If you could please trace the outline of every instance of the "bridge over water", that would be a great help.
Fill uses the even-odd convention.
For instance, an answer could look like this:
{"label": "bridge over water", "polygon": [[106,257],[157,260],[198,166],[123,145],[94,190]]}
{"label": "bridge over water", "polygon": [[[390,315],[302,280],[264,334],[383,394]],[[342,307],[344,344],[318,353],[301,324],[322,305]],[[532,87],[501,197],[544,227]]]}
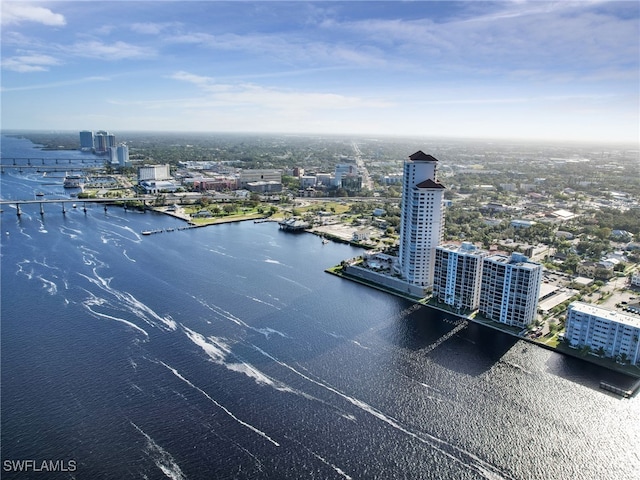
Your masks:
{"label": "bridge over water", "polygon": [[25,157],[2,157],[0,160],[0,170],[2,174],[7,169],[14,168],[20,171],[31,169],[38,171],[48,171],[87,170],[100,168],[104,166],[105,162],[105,158],[89,158],[85,159],[57,158]]}
{"label": "bridge over water", "polygon": [[143,209],[147,209],[147,202],[155,200],[154,196],[138,196],[136,197],[106,198],[88,198],[84,199],[76,198],[68,199],[70,198],[33,200],[0,200],[0,208],[4,205],[15,205],[16,209],[16,213],[19,217],[22,213],[22,206],[34,204],[38,204],[40,208],[40,214],[44,216],[44,205],[49,204],[60,204],[62,208],[62,214],[66,213],[68,204],[72,204],[74,208],[80,203],[84,212],[88,211],[85,204],[90,203],[103,204],[106,212],[107,205],[119,204],[123,202],[125,210],[127,207],[126,202],[142,202]]}

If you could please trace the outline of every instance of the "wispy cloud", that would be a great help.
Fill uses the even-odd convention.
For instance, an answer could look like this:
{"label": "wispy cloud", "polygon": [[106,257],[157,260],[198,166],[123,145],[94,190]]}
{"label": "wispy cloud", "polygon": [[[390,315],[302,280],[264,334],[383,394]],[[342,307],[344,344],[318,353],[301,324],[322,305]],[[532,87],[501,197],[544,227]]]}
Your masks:
{"label": "wispy cloud", "polygon": [[173,74],[171,78],[193,84],[206,94],[206,100],[192,107],[218,105],[252,106],[274,110],[344,110],[354,108],[380,108],[389,107],[391,103],[383,100],[371,99],[324,92],[308,92],[289,89],[287,90],[247,83],[235,84],[218,83],[214,78],[197,75],[184,71]]}
{"label": "wispy cloud", "polygon": [[11,87],[7,88],[3,87],[1,89],[2,92],[10,92],[21,91],[36,90],[65,87],[92,82],[110,81],[110,77],[98,76],[92,76],[90,77],[86,77],[70,80],[42,84],[26,85],[15,87]]}
{"label": "wispy cloud", "polygon": [[138,58],[155,57],[158,52],[153,48],[135,45],[127,42],[119,41],[109,44],[95,40],[90,41],[81,42],[65,47],[61,47],[66,53],[81,57],[94,58],[99,58],[106,61]]}
{"label": "wispy cloud", "polygon": [[157,35],[167,30],[167,29],[179,26],[181,24],[178,22],[167,22],[163,23],[147,22],[141,22],[137,23],[130,24],[130,29],[135,32],[140,34],[151,35]]}
{"label": "wispy cloud", "polygon": [[1,21],[2,25],[6,25],[19,24],[25,22],[34,22],[49,26],[62,26],[66,25],[66,20],[63,15],[52,12],[50,9],[39,6],[21,2],[13,1],[3,1],[1,7]]}
{"label": "wispy cloud", "polygon": [[193,44],[213,50],[228,51],[235,51],[250,55],[255,55],[261,58],[270,58],[285,64],[312,65],[350,65],[356,67],[381,67],[387,64],[376,47],[372,45],[350,45],[348,41],[310,41],[295,35],[288,35],[284,33],[276,35],[253,33],[247,33],[239,34],[231,33],[216,35],[204,32],[192,32],[182,34],[168,35],[162,39],[166,44]]}
{"label": "wispy cloud", "polygon": [[58,65],[62,62],[52,56],[39,54],[30,54],[24,55],[10,57],[2,60],[1,64],[3,69],[24,73],[25,72],[29,72],[48,71],[50,66]]}
{"label": "wispy cloud", "polygon": [[482,66],[488,65],[487,73],[508,73],[513,69],[538,68],[575,71],[577,67],[583,72],[607,69],[618,64],[638,69],[638,42],[629,42],[630,38],[638,38],[640,30],[636,15],[621,15],[598,8],[598,2],[507,2],[491,4],[492,13],[486,13],[487,8],[479,9],[477,16],[471,1],[468,8],[459,17],[436,21],[427,15],[419,19],[357,19],[342,21],[331,19],[325,20],[318,26],[337,36],[355,34],[361,41],[365,37],[368,44],[381,46],[387,57],[408,59],[413,57],[417,64],[444,67],[451,65]]}

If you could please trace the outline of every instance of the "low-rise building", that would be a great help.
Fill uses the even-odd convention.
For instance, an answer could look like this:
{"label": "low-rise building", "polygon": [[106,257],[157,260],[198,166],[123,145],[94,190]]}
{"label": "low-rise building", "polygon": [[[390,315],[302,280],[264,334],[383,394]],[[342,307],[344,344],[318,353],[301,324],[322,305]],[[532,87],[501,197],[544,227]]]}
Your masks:
{"label": "low-rise building", "polygon": [[282,174],[281,170],[273,169],[248,169],[240,171],[239,182],[239,188],[247,188],[249,183],[258,182],[274,182],[280,184],[282,183]]}
{"label": "low-rise building", "polygon": [[581,302],[572,302],[569,307],[567,312],[565,340],[572,348],[582,348],[587,347],[594,353],[616,359],[624,363],[628,362],[636,366],[640,358],[640,318]]}
{"label": "low-rise building", "polygon": [[370,231],[367,229],[362,229],[354,231],[352,237],[353,241],[357,242],[369,240],[370,236]]}

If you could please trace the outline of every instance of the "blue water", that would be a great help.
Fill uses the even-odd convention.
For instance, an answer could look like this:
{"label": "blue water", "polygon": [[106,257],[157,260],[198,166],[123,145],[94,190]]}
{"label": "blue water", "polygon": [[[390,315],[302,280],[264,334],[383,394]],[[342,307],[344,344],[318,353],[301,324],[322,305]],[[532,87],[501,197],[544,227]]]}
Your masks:
{"label": "blue water", "polygon": [[[61,210],[60,205],[47,205],[42,216],[37,205],[23,205],[21,217],[6,204],[1,215],[1,427],[2,478],[155,479],[298,479],[497,479],[636,478],[640,467],[640,400],[619,398],[598,388],[599,380],[616,376],[582,361],[550,352],[473,324],[447,339],[457,320],[397,298],[324,273],[324,269],[361,253],[358,249],[334,243],[323,245],[315,235],[281,233],[276,224],[247,222],[142,236],[140,231],[183,226],[179,220],[159,214],[125,211],[116,207]],[[54,181],[39,172],[5,168],[0,180],[2,199],[33,199],[34,192],[46,186],[48,198],[64,197],[61,177]],[[17,473],[5,467],[5,461],[19,459],[76,461],[75,472]],[[36,154],[48,158],[87,158],[77,152],[39,152],[26,140],[2,137],[2,160]]]}

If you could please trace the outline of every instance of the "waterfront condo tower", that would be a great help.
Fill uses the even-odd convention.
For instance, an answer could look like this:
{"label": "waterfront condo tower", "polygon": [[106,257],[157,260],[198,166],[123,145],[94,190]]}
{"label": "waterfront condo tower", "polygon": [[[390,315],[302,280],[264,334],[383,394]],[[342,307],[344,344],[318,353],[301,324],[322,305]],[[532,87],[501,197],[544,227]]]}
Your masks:
{"label": "waterfront condo tower", "polygon": [[580,302],[574,302],[569,305],[567,312],[565,338],[571,347],[576,348],[588,347],[595,353],[613,358],[623,363],[630,363],[637,366],[640,362],[640,317],[609,310],[593,305]]}
{"label": "waterfront condo tower", "polygon": [[437,300],[455,308],[466,310],[477,310],[479,305],[483,259],[489,252],[477,249],[471,242],[464,242],[460,245],[444,245],[436,247],[433,290],[433,295]]}
{"label": "waterfront condo tower", "polygon": [[432,287],[434,270],[435,250],[442,240],[444,224],[444,193],[445,187],[437,182],[436,171],[437,159],[420,151],[412,154],[404,164],[403,177],[402,210],[399,255],[399,264],[400,272],[405,281],[413,285],[421,287],[425,292]]}
{"label": "waterfront condo tower", "polygon": [[507,325],[524,328],[531,324],[535,319],[542,277],[542,265],[529,261],[527,257],[521,254],[513,253],[510,257],[498,254],[484,258],[482,269],[482,276],[479,312],[487,318]]}

